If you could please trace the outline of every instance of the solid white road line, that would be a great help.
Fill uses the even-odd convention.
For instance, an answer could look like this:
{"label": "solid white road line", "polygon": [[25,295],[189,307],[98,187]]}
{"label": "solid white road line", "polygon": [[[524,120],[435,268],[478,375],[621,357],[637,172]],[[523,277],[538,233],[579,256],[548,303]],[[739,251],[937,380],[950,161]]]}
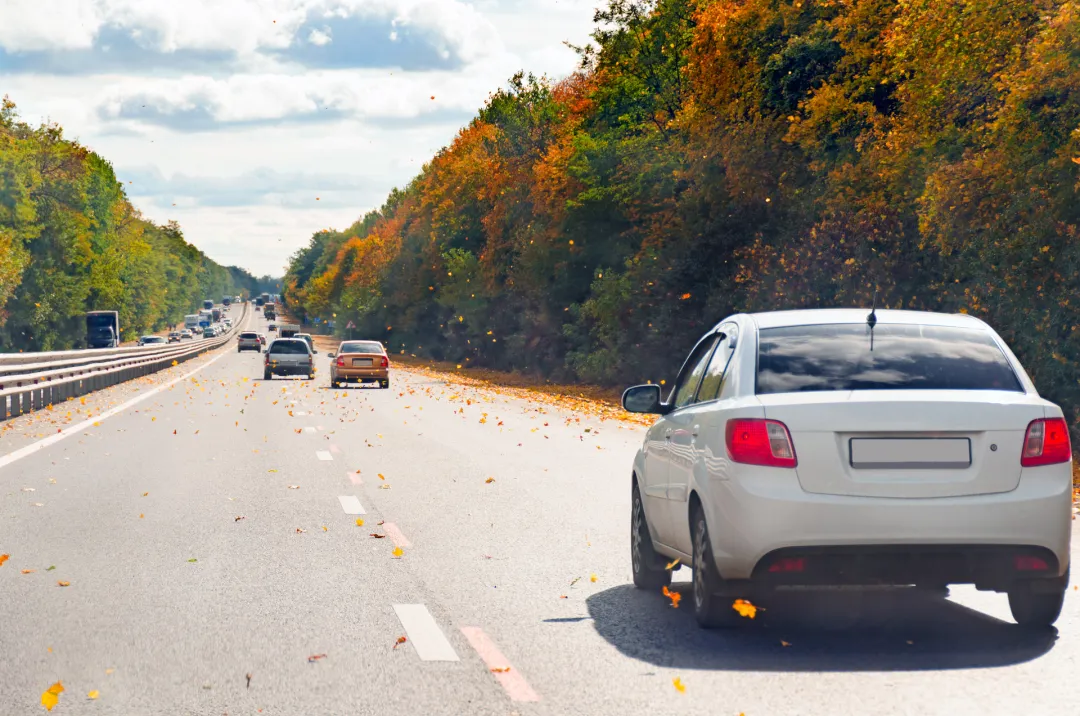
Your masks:
{"label": "solid white road line", "polygon": [[183,375],[135,397],[120,405],[50,436],[0,457],[0,469],[58,442],[69,436],[87,429],[98,423],[118,414],[171,387],[189,378],[220,359],[230,354],[231,350],[217,349],[222,350],[221,354],[213,358],[202,365]]}
{"label": "solid white road line", "polygon": [[540,700],[539,696],[530,686],[524,678],[505,658],[494,643],[480,627],[462,627],[461,630],[470,644],[479,655],[513,701],[528,702],[535,702]]}
{"label": "solid white road line", "polygon": [[367,514],[357,497],[353,496],[339,496],[338,498],[345,513],[349,515],[362,515]]}
{"label": "solid white road line", "polygon": [[333,460],[333,457],[329,451],[317,451],[316,454],[319,460],[325,461],[329,461]]}
{"label": "solid white road line", "polygon": [[310,427],[305,427],[303,428],[304,432],[311,433],[315,433],[316,431],[315,427],[312,427],[308,426]]}
{"label": "solid white road line", "polygon": [[426,661],[460,661],[458,656],[424,604],[394,604],[393,608],[407,635],[421,660]]}

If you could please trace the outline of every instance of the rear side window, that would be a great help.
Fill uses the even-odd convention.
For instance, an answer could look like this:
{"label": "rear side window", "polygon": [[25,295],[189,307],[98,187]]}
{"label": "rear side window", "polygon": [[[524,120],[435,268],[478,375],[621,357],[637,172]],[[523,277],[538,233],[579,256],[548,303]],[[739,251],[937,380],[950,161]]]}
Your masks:
{"label": "rear side window", "polygon": [[364,342],[348,342],[342,343],[338,353],[362,353],[381,354],[384,352],[381,343],[370,341]]}
{"label": "rear side window", "polygon": [[305,354],[309,353],[309,349],[306,343],[302,341],[287,340],[289,341],[275,341],[271,346],[269,353],[288,354]]}
{"label": "rear side window", "polygon": [[901,389],[912,390],[994,390],[1023,392],[1023,388],[1004,354],[986,330],[937,326],[878,324],[872,331],[873,343],[871,351],[871,332],[867,324],[829,324],[760,329],[756,394],[796,392]]}

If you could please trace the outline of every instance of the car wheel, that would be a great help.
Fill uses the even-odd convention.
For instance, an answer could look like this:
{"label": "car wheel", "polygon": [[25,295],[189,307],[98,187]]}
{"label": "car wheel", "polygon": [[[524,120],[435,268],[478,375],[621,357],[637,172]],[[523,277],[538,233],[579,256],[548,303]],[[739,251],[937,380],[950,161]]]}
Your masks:
{"label": "car wheel", "polygon": [[638,486],[635,482],[632,491],[631,526],[631,555],[634,586],[640,589],[656,590],[670,585],[672,573],[664,567],[663,558],[655,552],[648,526]]}
{"label": "car wheel", "polygon": [[273,376],[273,374],[269,371],[264,371],[263,381],[264,380],[272,380]]}
{"label": "car wheel", "polygon": [[388,378],[387,380],[381,380],[379,384],[380,389],[387,389],[391,386],[390,385]]}
{"label": "car wheel", "polygon": [[1035,628],[1045,628],[1053,625],[1059,617],[1069,581],[1068,570],[1063,579],[1048,591],[1034,590],[1031,582],[1019,583],[1008,591],[1008,601],[1013,618],[1020,626]]}
{"label": "car wheel", "polygon": [[704,511],[699,505],[693,515],[692,524],[693,546],[692,601],[695,617],[699,625],[704,628],[729,628],[735,626],[742,617],[731,607],[732,600],[719,594],[723,583],[714,562]]}

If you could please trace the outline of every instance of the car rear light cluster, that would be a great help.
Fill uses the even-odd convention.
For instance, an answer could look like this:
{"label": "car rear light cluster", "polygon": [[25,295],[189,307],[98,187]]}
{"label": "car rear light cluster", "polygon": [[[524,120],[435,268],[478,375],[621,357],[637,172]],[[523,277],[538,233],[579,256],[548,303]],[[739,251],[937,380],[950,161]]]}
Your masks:
{"label": "car rear light cluster", "polygon": [[345,362],[343,357],[338,357],[336,363],[336,365],[340,367],[344,367],[345,366]]}
{"label": "car rear light cluster", "polygon": [[792,441],[788,430],[784,424],[779,421],[753,418],[730,419],[726,425],[726,444],[729,457],[734,462],[756,465],[791,468],[796,467],[797,461]]}
{"label": "car rear light cluster", "polygon": [[806,560],[804,557],[784,557],[776,560],[770,565],[768,571],[771,573],[778,573],[805,572]]}
{"label": "car rear light cluster", "polygon": [[388,357],[384,356],[381,359],[381,367],[386,368],[387,368],[389,364]]}
{"label": "car rear light cluster", "polygon": [[1021,461],[1022,467],[1031,467],[1069,462],[1071,458],[1071,445],[1067,423],[1063,418],[1035,419],[1027,427]]}
{"label": "car rear light cluster", "polygon": [[1039,557],[1033,556],[1016,556],[1014,560],[1014,566],[1017,571],[1044,571],[1050,569],[1046,561]]}

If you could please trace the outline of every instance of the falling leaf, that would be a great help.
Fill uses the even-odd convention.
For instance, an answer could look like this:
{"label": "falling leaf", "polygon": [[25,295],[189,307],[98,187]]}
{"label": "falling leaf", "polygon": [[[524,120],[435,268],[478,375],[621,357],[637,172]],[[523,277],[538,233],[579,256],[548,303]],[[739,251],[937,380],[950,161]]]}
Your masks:
{"label": "falling leaf", "polygon": [[144,514],[142,513],[140,513],[139,518],[142,519],[144,518]]}
{"label": "falling leaf", "polygon": [[0,565],[2,565],[10,558],[10,554],[0,554]]}
{"label": "falling leaf", "polygon": [[328,531],[328,529],[325,525],[321,527],[324,532]]}
{"label": "falling leaf", "polygon": [[92,699],[97,699],[99,696],[99,691],[95,690],[91,690],[87,695],[88,698],[94,700]]}
{"label": "falling leaf", "polygon": [[279,472],[275,469],[271,469],[267,471],[270,473],[274,473]]}
{"label": "falling leaf", "polygon": [[364,526],[364,520],[361,518],[357,518],[356,522],[356,526],[360,526],[360,527]]}
{"label": "falling leaf", "polygon": [[395,558],[399,558],[403,555],[403,551],[401,547],[395,547],[395,548],[392,553]]}
{"label": "falling leaf", "polygon": [[148,496],[149,493],[147,492],[145,492],[141,495],[144,497]]}
{"label": "falling leaf", "polygon": [[402,644],[406,643],[407,639],[406,636],[399,636],[396,641],[394,646],[393,649],[395,649]]}
{"label": "falling leaf", "polygon": [[70,586],[70,582],[68,581],[58,581],[57,584],[61,587],[66,587]]}
{"label": "falling leaf", "polygon": [[41,694],[41,704],[49,711],[57,705],[59,694],[65,690],[61,682],[59,680]]}
{"label": "falling leaf", "polygon": [[383,474],[379,473],[378,476],[380,480],[384,480],[386,479]]}
{"label": "falling leaf", "polygon": [[189,563],[193,563],[197,562],[197,559],[195,558],[191,558],[187,560]]}
{"label": "falling leaf", "polygon": [[494,482],[496,478],[492,477],[488,477],[485,481],[486,484],[489,484]]}
{"label": "falling leaf", "polygon": [[671,570],[675,568],[675,567],[679,565],[680,561],[677,557],[676,559],[666,565],[665,568],[667,570]]}
{"label": "falling leaf", "polygon": [[756,618],[757,607],[747,600],[736,599],[731,607],[742,616],[752,619]]}
{"label": "falling leaf", "polygon": [[594,573],[590,575],[590,580],[593,584],[594,583],[597,581],[597,575]]}
{"label": "falling leaf", "polygon": [[675,689],[680,693],[685,693],[686,687],[679,677],[675,677],[672,682]]}
{"label": "falling leaf", "polygon": [[781,645],[784,647],[790,647],[791,645],[792,644],[786,641],[782,640],[781,641]]}
{"label": "falling leaf", "polygon": [[35,570],[31,569],[25,569],[21,570],[22,575],[23,574],[27,574],[35,572]]}
{"label": "falling leaf", "polygon": [[308,662],[313,663],[319,660],[327,657],[326,653],[320,654],[312,655],[308,657]]}
{"label": "falling leaf", "polygon": [[662,587],[662,593],[670,599],[672,603],[672,608],[678,608],[680,602],[682,597],[681,593],[669,590],[667,586]]}

